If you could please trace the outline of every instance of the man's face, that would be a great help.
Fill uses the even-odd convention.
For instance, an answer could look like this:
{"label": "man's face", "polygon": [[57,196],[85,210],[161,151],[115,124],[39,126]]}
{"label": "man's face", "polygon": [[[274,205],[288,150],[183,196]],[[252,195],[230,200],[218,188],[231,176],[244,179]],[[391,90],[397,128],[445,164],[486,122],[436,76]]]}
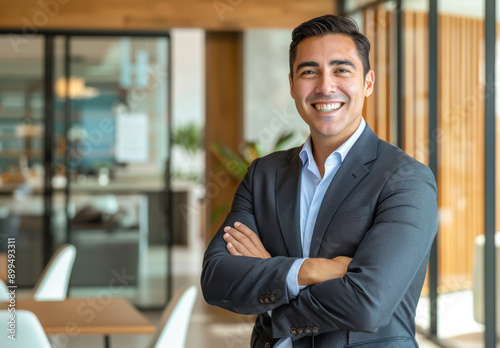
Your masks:
{"label": "man's face", "polygon": [[374,73],[370,70],[364,78],[362,63],[357,54],[356,46],[350,37],[337,34],[309,37],[301,41],[297,47],[297,53],[293,68],[293,78],[289,75],[291,95],[295,102],[297,110],[305,122],[309,125],[313,141],[339,146],[353,134],[360,122],[364,99],[373,92]]}

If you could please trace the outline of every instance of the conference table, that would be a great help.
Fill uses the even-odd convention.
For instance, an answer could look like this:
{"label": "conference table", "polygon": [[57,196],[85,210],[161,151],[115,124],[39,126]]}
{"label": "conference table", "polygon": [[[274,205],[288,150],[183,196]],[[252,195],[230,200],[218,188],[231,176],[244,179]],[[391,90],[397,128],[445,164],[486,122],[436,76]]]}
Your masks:
{"label": "conference table", "polygon": [[[106,348],[110,347],[109,335],[124,334],[152,334],[155,330],[155,326],[134,307],[127,299],[119,297],[96,297],[92,298],[70,298],[60,301],[36,301],[32,299],[16,299],[15,309],[24,309],[33,312],[38,318],[47,335],[74,337],[81,335],[104,335]],[[7,309],[9,303],[0,301],[0,309]]]}

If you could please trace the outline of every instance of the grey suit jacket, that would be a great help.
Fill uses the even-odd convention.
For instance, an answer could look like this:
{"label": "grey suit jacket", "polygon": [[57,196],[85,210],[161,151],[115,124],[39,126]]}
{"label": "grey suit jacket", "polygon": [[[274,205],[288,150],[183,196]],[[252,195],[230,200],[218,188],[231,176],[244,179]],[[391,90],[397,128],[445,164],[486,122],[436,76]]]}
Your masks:
{"label": "grey suit jacket", "polygon": [[[288,299],[286,277],[293,262],[302,256],[299,221],[301,167],[300,148],[274,153],[253,162],[235,195],[231,212],[207,248],[204,258],[201,283],[205,299],[208,303],[240,314],[258,314],[252,337],[251,347],[272,347],[279,338],[292,337],[294,347],[393,347],[397,348],[418,347],[415,338],[415,312],[426,272],[429,251],[437,230],[437,197],[435,180],[431,171],[399,149],[379,139],[367,126],[344,160],[326,192],[314,229],[309,257],[333,258],[341,255],[353,258],[344,277],[323,282],[302,290],[296,299]],[[273,258],[263,259],[229,255],[223,237],[223,226],[232,225],[237,221],[242,222],[258,233],[262,242]],[[267,314],[267,310],[272,310],[272,319]]]}

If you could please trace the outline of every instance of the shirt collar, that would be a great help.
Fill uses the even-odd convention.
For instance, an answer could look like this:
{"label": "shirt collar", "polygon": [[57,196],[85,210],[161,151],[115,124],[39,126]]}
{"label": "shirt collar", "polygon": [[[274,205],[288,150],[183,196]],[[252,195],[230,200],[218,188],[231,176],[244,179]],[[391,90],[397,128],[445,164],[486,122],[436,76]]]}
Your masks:
{"label": "shirt collar", "polygon": [[[340,162],[344,162],[343,161],[352,147],[359,138],[366,127],[366,123],[363,117],[361,117],[361,121],[359,126],[349,139],[345,141],[342,145],[327,158],[326,162],[327,162],[334,157],[337,152],[340,156]],[[306,140],[304,144],[300,153],[300,157],[304,166],[309,160],[309,164],[310,163],[314,162],[312,151],[311,135],[309,135]]]}

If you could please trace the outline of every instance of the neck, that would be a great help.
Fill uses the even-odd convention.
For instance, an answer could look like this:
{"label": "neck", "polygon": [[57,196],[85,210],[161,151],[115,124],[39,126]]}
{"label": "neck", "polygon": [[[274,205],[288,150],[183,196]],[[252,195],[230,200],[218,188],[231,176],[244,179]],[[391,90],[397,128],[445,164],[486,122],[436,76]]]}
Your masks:
{"label": "neck", "polygon": [[352,132],[340,138],[332,137],[327,137],[316,134],[311,133],[312,151],[313,156],[322,178],[324,176],[325,168],[324,164],[327,158],[352,136],[361,123],[361,118]]}

